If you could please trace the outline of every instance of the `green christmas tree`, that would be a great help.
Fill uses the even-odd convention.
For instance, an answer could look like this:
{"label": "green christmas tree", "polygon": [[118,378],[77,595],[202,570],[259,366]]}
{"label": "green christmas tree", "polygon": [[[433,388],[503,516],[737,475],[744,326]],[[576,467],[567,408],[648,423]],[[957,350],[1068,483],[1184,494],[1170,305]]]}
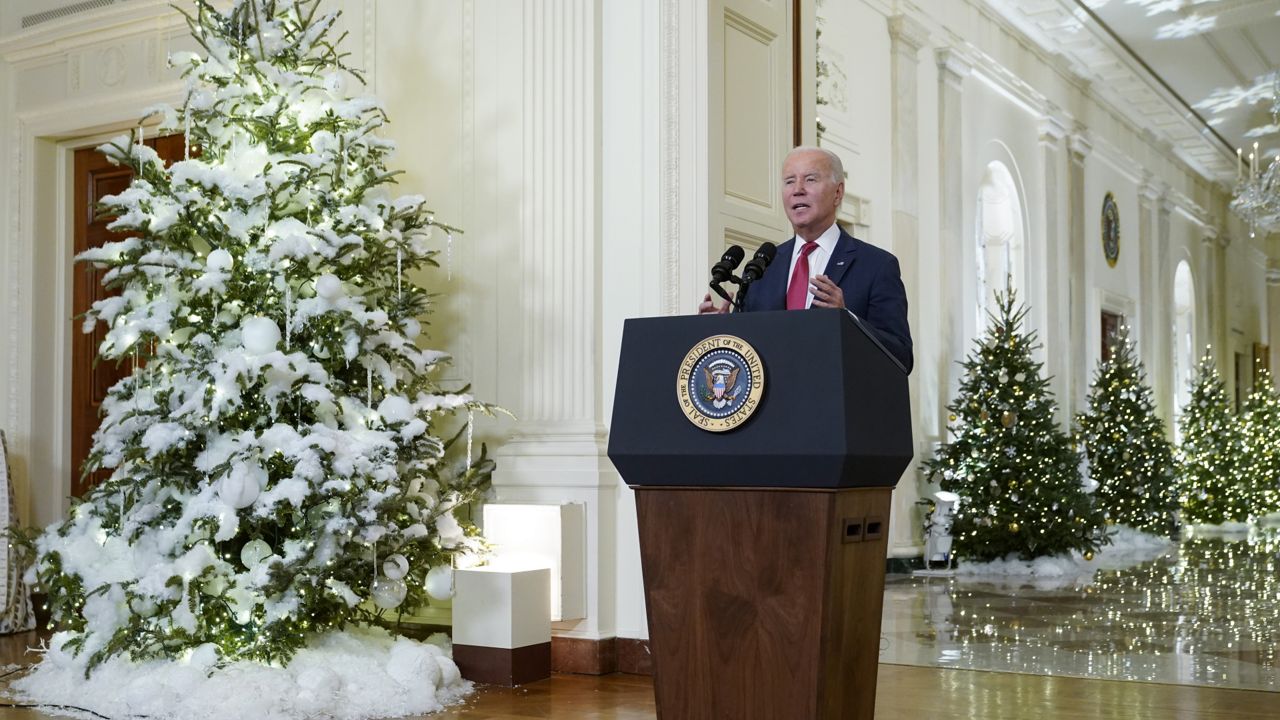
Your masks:
{"label": "green christmas tree", "polygon": [[1280,511],[1280,394],[1276,391],[1270,374],[1264,370],[1255,379],[1255,387],[1247,397],[1240,416],[1243,448],[1241,477],[1248,482],[1250,513],[1256,518]]}
{"label": "green christmas tree", "polygon": [[1123,328],[1109,358],[1099,363],[1091,389],[1088,410],[1078,415],[1076,420],[1088,457],[1091,476],[1099,485],[1093,495],[1095,503],[1107,514],[1109,521],[1154,534],[1168,534],[1175,528],[1178,502],[1172,446],[1166,437],[1163,424],[1156,415],[1151,389],[1146,381],[1145,373],[1134,352],[1127,328]]}
{"label": "green christmas tree", "polygon": [[1201,524],[1220,524],[1226,522],[1243,522],[1249,518],[1251,507],[1249,487],[1244,478],[1244,440],[1240,425],[1234,416],[1226,390],[1211,356],[1207,351],[1198,365],[1191,392],[1189,404],[1184,408],[1181,424],[1182,441],[1177,453],[1180,481],[1180,498],[1185,522]]}
{"label": "green christmas tree", "polygon": [[1088,556],[1104,541],[1103,518],[1081,486],[1080,459],[1067,436],[1055,423],[1056,403],[1032,351],[1037,347],[1034,333],[1021,330],[1028,309],[1016,305],[1014,292],[996,293],[998,310],[990,316],[989,331],[963,364],[965,372],[957,398],[951,406],[950,439],[924,467],[931,477],[941,475],[941,488],[958,494],[961,499],[952,523],[953,549],[958,557],[986,561],[1013,555],[1026,560],[1078,550]]}
{"label": "green christmas tree", "polygon": [[85,470],[109,469],[111,474],[38,539],[36,571],[60,628],[54,648],[87,658],[87,669],[115,656],[172,658],[199,646],[215,647],[220,661],[285,662],[318,634],[423,606],[426,574],[479,543],[462,510],[485,487],[493,462],[470,448],[469,414],[491,410],[460,388],[445,388],[433,378],[448,356],[420,347],[420,317],[430,309],[430,296],[413,278],[419,270],[436,265],[430,234],[454,232],[434,219],[421,197],[392,197],[385,162],[395,146],[377,133],[387,119],[375,100],[347,96],[350,73],[329,34],[337,15],[319,13],[319,0],[238,0],[223,12],[200,0],[187,20],[202,51],[171,57],[189,83],[182,108],[156,108],[164,128],[186,132],[190,157],[167,167],[134,133],[102,147],[104,154],[135,173],[128,190],[102,200],[113,229],[137,235],[85,253],[81,259],[109,268],[104,280],[120,294],[94,304],[85,322],[107,326],[100,360],[138,359],[141,367],[111,389]]}

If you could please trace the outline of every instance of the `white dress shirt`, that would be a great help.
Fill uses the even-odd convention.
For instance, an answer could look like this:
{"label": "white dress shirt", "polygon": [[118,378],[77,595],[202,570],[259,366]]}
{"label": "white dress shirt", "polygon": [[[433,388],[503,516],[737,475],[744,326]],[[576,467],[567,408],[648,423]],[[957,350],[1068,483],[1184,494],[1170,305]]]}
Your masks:
{"label": "white dress shirt", "polygon": [[[841,232],[838,224],[834,224],[815,240],[819,246],[808,256],[810,284],[818,274],[825,274],[825,269],[839,239]],[[788,287],[797,262],[807,241],[800,237],[796,236],[788,272]],[[805,308],[812,307],[813,297],[811,285],[809,285]]]}

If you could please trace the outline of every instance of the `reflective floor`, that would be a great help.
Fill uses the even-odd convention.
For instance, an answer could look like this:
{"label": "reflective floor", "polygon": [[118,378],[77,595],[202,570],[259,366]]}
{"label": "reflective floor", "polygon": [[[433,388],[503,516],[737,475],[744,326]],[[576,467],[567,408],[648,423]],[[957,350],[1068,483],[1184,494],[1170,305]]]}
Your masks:
{"label": "reflective floor", "polygon": [[1280,691],[1280,531],[1275,528],[1232,537],[1194,537],[1185,539],[1157,557],[1118,569],[1099,568],[1076,577],[1050,578],[958,576],[947,578],[889,577],[886,586],[881,662],[953,668]]}

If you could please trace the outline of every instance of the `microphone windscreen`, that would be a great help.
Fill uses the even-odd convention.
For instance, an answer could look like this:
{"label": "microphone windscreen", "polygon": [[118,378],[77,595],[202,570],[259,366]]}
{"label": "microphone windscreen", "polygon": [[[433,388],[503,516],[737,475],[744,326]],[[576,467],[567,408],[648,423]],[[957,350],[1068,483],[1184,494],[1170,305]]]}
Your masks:
{"label": "microphone windscreen", "polygon": [[712,280],[713,284],[729,280],[743,259],[745,254],[741,246],[731,245],[724,253],[719,261],[711,268]]}
{"label": "microphone windscreen", "polygon": [[762,277],[765,271],[776,255],[777,248],[773,243],[767,242],[761,245],[744,269],[743,274],[743,280],[748,283],[758,280]]}

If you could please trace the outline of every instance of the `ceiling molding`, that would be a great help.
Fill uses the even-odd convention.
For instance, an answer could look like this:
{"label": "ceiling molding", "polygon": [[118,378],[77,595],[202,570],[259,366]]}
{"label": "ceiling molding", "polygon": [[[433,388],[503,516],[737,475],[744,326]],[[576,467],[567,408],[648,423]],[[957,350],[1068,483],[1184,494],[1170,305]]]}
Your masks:
{"label": "ceiling molding", "polygon": [[1102,99],[1130,124],[1150,131],[1156,140],[1169,144],[1175,154],[1198,175],[1214,183],[1234,178],[1234,153],[1180,96],[1174,92],[1138,58],[1073,0],[985,0],[991,8],[1045,49],[1062,57],[1072,73],[1090,82],[1091,93]]}
{"label": "ceiling molding", "polygon": [[16,34],[0,39],[0,58],[15,65],[35,64],[64,55],[69,51],[109,41],[186,27],[184,18],[172,6],[169,0],[130,0],[42,23]]}

